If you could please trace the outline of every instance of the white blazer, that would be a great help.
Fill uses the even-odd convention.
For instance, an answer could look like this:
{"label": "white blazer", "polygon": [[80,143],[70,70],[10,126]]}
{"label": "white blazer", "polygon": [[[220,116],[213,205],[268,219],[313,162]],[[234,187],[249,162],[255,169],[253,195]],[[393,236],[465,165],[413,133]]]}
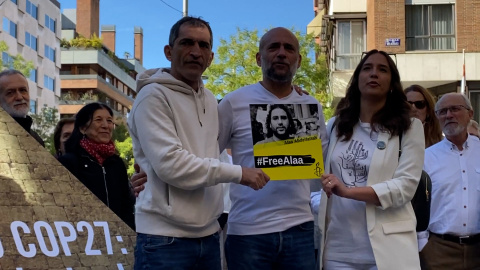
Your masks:
{"label": "white blazer", "polygon": [[[423,127],[419,119],[413,119],[410,129],[405,132],[402,138],[402,154],[399,160],[399,136],[390,137],[389,133],[379,131],[378,142],[383,141],[386,147],[382,149],[376,148],[373,154],[368,175],[367,186],[371,186],[375,191],[382,206],[366,203],[366,218],[368,232],[378,270],[415,270],[420,268],[416,231],[416,218],[410,202],[414,195],[420,178],[424,161],[424,154],[425,144]],[[325,233],[327,229],[327,211],[330,211],[330,201],[324,193],[321,197],[318,217],[320,230],[322,234],[321,250],[322,254],[325,246]],[[336,128],[330,135],[330,142],[325,163],[325,174],[330,173],[330,163],[332,152],[337,142]],[[331,118],[327,126],[327,132],[330,133],[335,118]],[[320,259],[320,270],[323,267],[323,254]]]}

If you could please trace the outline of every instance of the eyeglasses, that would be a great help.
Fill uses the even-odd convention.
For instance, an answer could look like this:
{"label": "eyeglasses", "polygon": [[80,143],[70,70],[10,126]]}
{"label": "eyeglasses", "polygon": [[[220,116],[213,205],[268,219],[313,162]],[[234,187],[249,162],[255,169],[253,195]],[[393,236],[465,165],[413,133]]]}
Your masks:
{"label": "eyeglasses", "polygon": [[470,109],[463,105],[455,105],[448,107],[437,110],[434,112],[438,115],[436,116],[445,116],[449,110],[452,113],[456,113],[460,111],[462,109],[470,110]]}
{"label": "eyeglasses", "polygon": [[426,101],[424,100],[420,100],[422,101],[409,101],[407,102],[411,105],[413,105],[418,109],[424,109],[426,106]]}

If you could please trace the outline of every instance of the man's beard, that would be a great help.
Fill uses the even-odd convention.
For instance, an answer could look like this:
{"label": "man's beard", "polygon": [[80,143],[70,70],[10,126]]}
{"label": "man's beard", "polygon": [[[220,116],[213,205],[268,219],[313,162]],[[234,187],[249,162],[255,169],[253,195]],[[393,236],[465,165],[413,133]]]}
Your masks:
{"label": "man's beard", "polygon": [[[7,113],[13,117],[17,117],[22,118],[26,117],[29,111],[29,108],[27,103],[25,102],[15,102],[14,104],[10,105],[11,104],[7,104],[2,100],[0,100],[0,105]],[[21,109],[15,109],[14,105],[18,105],[21,104],[26,104],[27,106]]]}
{"label": "man's beard", "polygon": [[456,125],[458,126],[452,127],[445,127],[443,130],[443,131],[446,136],[454,136],[458,135],[464,131],[467,128],[459,124]]}
{"label": "man's beard", "polygon": [[[296,73],[296,67],[293,71],[291,67],[288,72],[284,74],[278,74],[275,72],[275,68],[271,65],[269,66],[262,64],[262,73],[268,78],[274,81],[282,83],[291,82],[292,82],[294,74]],[[262,59],[262,63],[267,63],[266,59]]]}
{"label": "man's beard", "polygon": [[274,129],[273,131],[273,135],[279,139],[281,140],[285,140],[290,138],[290,135],[288,134],[288,130],[289,129],[285,128],[285,132],[282,134],[277,133]]}

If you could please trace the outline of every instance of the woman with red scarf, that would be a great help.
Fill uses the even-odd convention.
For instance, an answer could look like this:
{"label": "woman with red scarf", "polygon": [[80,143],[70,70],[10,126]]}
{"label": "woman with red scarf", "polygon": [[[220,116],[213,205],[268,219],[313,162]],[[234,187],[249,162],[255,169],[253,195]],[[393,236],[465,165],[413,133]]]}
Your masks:
{"label": "woman with red scarf", "polygon": [[126,223],[133,229],[135,229],[134,215],[134,197],[129,185],[128,175],[123,161],[116,153],[115,145],[112,140],[112,136],[114,127],[113,118],[113,113],[110,107],[101,103],[91,103],[83,107],[76,115],[74,129],[71,136],[65,143],[65,148],[66,154],[62,155],[58,160],[95,195]]}

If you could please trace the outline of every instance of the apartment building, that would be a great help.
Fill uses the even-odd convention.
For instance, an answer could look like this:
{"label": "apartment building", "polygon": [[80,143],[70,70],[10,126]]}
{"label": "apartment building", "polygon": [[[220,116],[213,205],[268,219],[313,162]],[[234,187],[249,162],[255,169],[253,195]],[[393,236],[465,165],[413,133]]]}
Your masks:
{"label": "apartment building", "polygon": [[334,98],[334,104],[344,95],[354,69],[361,59],[363,52],[373,49],[383,50],[389,53],[397,64],[404,88],[415,83],[429,89],[436,97],[449,92],[460,92],[461,81],[463,74],[464,54],[465,50],[466,93],[470,98],[475,110],[474,118],[478,121],[480,117],[480,64],[480,28],[480,0],[314,0],[315,17],[307,27],[308,32],[314,33],[321,48],[321,53],[326,53],[329,72],[329,92]]}
{"label": "apartment building", "polygon": [[[115,55],[115,45],[116,29],[115,25],[102,25],[100,34],[103,44],[101,48],[89,47],[61,47],[62,66],[60,71],[61,85],[61,94],[59,110],[62,118],[72,116],[86,104],[91,102],[98,101],[108,104],[113,110],[116,118],[124,120],[129,112],[136,94],[135,76],[146,69],[142,66],[143,58],[143,31],[141,27],[134,27],[134,44],[135,48],[133,57],[124,54],[125,59],[121,59]],[[80,36],[88,38],[99,36],[99,0],[77,0],[77,9],[65,9],[62,16],[62,35],[67,41]]]}
{"label": "apartment building", "polygon": [[34,65],[34,69],[32,70],[28,79],[30,94],[30,109],[32,113],[36,113],[40,111],[43,106],[54,107],[58,107],[60,92],[60,50],[61,30],[58,26],[61,20],[60,3],[55,0],[2,0],[0,3],[0,40],[5,42],[8,46],[9,50],[2,53],[1,57],[4,64],[8,65],[12,65],[12,57],[18,54],[23,56],[26,61],[32,61]]}

